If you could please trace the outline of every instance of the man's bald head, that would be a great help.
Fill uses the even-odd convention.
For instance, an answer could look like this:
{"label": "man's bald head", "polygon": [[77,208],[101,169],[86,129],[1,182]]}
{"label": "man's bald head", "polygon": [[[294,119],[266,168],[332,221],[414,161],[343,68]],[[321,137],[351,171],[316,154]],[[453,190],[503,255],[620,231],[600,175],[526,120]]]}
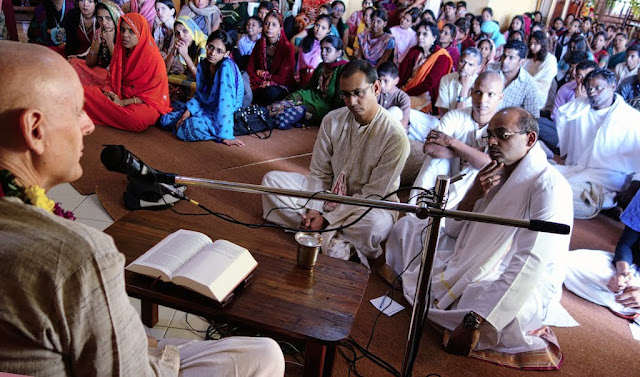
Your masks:
{"label": "man's bald head", "polygon": [[538,124],[535,118],[525,110],[517,107],[510,107],[498,111],[491,120],[487,129],[489,152],[491,159],[509,166],[515,166],[528,152],[535,144],[537,140],[538,128]]}
{"label": "man's bald head", "polygon": [[480,124],[487,124],[498,108],[504,96],[504,79],[502,75],[494,71],[485,71],[478,75],[471,93],[472,97],[472,116],[474,120]]}
{"label": "man's bald head", "polygon": [[499,84],[501,88],[501,93],[504,89],[505,80],[504,77],[501,73],[497,71],[492,71],[491,70],[480,73],[476,79],[474,86],[476,86],[482,83],[494,83]]}

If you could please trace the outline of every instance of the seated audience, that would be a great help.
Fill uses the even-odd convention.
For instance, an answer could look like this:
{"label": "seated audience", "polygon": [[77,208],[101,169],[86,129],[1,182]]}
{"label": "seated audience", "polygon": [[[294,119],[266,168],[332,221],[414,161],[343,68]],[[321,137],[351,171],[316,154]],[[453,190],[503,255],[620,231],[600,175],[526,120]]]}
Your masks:
{"label": "seated audience", "polygon": [[[319,15],[326,15],[330,17],[331,19],[333,16],[333,9],[331,5],[332,4],[326,3],[319,6],[318,11]],[[330,27],[330,35],[339,36],[339,33],[337,28],[332,23]],[[312,25],[307,28],[310,28],[314,25]]]}
{"label": "seated audience", "polygon": [[365,31],[361,34],[357,36],[359,48],[359,58],[365,60],[377,68],[380,64],[394,58],[392,57],[395,47],[395,40],[392,34],[385,32],[387,21],[387,13],[382,9],[378,9],[372,12],[371,30]]}
{"label": "seated audience", "polygon": [[459,50],[461,52],[465,50],[470,47],[475,47],[475,41],[471,38],[469,34],[470,28],[470,23],[464,18],[460,18],[455,23],[457,30],[456,42]]}
{"label": "seated audience", "polygon": [[634,45],[626,49],[626,55],[625,62],[617,64],[614,71],[616,78],[616,86],[620,84],[626,77],[636,76],[638,72],[638,68],[640,64],[640,45]]}
{"label": "seated audience", "polygon": [[[480,169],[490,162],[489,156],[485,153],[486,143],[482,138],[491,119],[496,113],[503,97],[504,80],[497,71],[487,71],[479,75],[473,85],[472,96],[472,105],[463,109],[453,109],[445,114],[437,126],[429,131],[418,153],[422,153],[422,163],[412,186],[430,189],[435,186],[437,177],[441,174],[453,176],[459,173],[465,174],[464,179],[450,186],[447,208],[454,208],[462,198]],[[415,204],[420,190],[412,190],[409,203]],[[414,161],[414,147],[408,160]],[[406,167],[403,174],[409,172]]]}
{"label": "seated audience", "polygon": [[458,1],[456,4],[456,17],[457,19],[464,18],[467,13],[467,3],[464,1]]}
{"label": "seated audience", "polygon": [[504,97],[501,107],[519,107],[524,109],[531,114],[537,119],[540,115],[540,108],[542,107],[538,102],[536,90],[536,85],[532,77],[523,67],[528,50],[526,44],[520,41],[510,41],[505,45],[504,52],[501,59],[501,71],[504,75],[505,79],[505,84]]}
{"label": "seated audience", "polygon": [[357,34],[353,38],[353,43],[351,47],[347,47],[347,55],[352,58],[359,56],[360,51],[360,47],[357,36],[366,32],[370,32],[371,28],[372,15],[375,9],[373,7],[369,7],[364,10],[363,18],[361,22],[357,29]]}
{"label": "seated audience", "polygon": [[436,18],[433,12],[429,9],[425,9],[422,14],[421,17],[422,21],[426,21],[435,24],[437,23]]}
{"label": "seated audience", "polygon": [[343,41],[343,45],[347,45],[349,41],[349,26],[343,21],[342,17],[344,14],[346,8],[344,2],[340,0],[335,0],[330,3],[333,9],[333,13],[331,16],[332,26],[338,30],[338,35]]}
{"label": "seated audience", "polygon": [[525,33],[524,26],[524,20],[523,16],[519,15],[516,15],[512,20],[508,30],[503,33],[503,36],[505,40],[509,40],[510,35],[515,31],[519,31],[523,33]]}
{"label": "seated audience", "polygon": [[627,34],[621,32],[621,33],[616,33],[610,47],[606,49],[610,56],[607,68],[613,71],[617,65],[625,61],[626,57],[626,52],[628,40]]}
{"label": "seated audience", "polygon": [[238,67],[229,56],[233,47],[233,41],[227,32],[218,29],[209,36],[206,46],[206,59],[199,64],[196,77],[196,93],[186,104],[179,102],[173,102],[174,111],[160,117],[159,124],[164,128],[173,132],[180,140],[189,141],[213,140],[228,145],[244,146],[243,142],[235,138],[233,134],[234,119],[233,112],[242,107],[243,97],[243,87],[241,74]]}
{"label": "seated audience", "polygon": [[525,34],[523,31],[519,30],[516,30],[511,32],[507,41],[516,40],[525,42]]}
{"label": "seated audience", "polygon": [[399,120],[403,127],[408,131],[411,105],[410,97],[403,91],[397,87],[399,80],[399,74],[397,66],[391,62],[385,62],[378,67],[377,71],[381,89],[380,95],[378,97],[378,104],[387,110],[391,116]]}
{"label": "seated audience", "polygon": [[[0,125],[2,136],[0,144],[0,282],[2,335],[0,339],[0,370],[13,374],[61,376],[93,375],[114,376],[179,376],[201,375],[284,376],[285,365],[282,352],[276,342],[266,338],[232,337],[214,341],[200,341],[166,338],[159,340],[147,335],[139,315],[131,304],[124,285],[125,257],[116,248],[111,237],[89,226],[73,221],[74,216],[47,197],[46,192],[58,185],[78,180],[83,173],[80,161],[83,148],[83,137],[92,133],[94,125],[83,109],[82,87],[74,71],[63,58],[41,46],[0,41]],[[153,44],[146,19],[139,17],[149,37],[143,42]]]}
{"label": "seated audience", "polygon": [[606,32],[598,32],[595,36],[591,45],[591,49],[594,55],[594,58],[600,68],[606,68],[608,63],[609,58],[609,54],[605,48],[606,46]]}
{"label": "seated audience", "polygon": [[393,36],[396,44],[394,61],[399,65],[408,53],[409,49],[417,44],[416,32],[412,27],[415,22],[419,18],[417,13],[413,12],[407,12],[402,15],[399,26],[390,27],[390,32]]}
{"label": "seated audience", "polygon": [[168,74],[185,74],[192,78],[196,78],[197,66],[200,59],[206,57],[206,47],[207,36],[203,33],[192,19],[186,16],[179,16],[174,24],[174,43],[169,52],[164,59]]}
{"label": "seated audience", "polygon": [[164,62],[152,38],[148,24],[142,15],[134,12],[120,16],[118,37],[111,62],[110,69],[110,80],[106,88],[100,88],[93,86],[84,86],[85,96],[85,110],[94,123],[130,131],[143,131],[156,122],[160,116],[171,111],[168,88],[167,73]]}
{"label": "seated audience", "polygon": [[614,314],[627,319],[634,319],[640,317],[640,272],[638,268],[640,264],[640,193],[637,193],[627,208],[620,217],[625,226],[616,247],[614,254],[607,251],[582,249],[569,252],[567,275],[564,284],[570,291],[587,300],[610,309]]}
{"label": "seated audience", "polygon": [[81,59],[73,59],[69,61],[76,71],[83,85],[96,86],[100,87],[106,84],[108,73],[107,69],[111,62],[117,38],[117,32],[116,27],[123,12],[118,5],[108,0],[102,0],[97,4],[96,16],[99,26],[95,33],[91,46],[85,60]]}
{"label": "seated audience", "polygon": [[[496,364],[524,368],[534,364],[541,369],[557,369],[563,359],[550,325],[576,324],[560,303],[564,273],[563,259],[568,251],[570,236],[471,221],[446,221],[439,241],[432,273],[428,319],[446,329],[443,340],[446,352],[466,356],[475,355]],[[537,124],[536,119],[521,108],[508,108],[500,111],[491,119],[486,134],[491,162],[480,171],[458,206],[460,210],[495,216],[530,219],[538,219],[572,225],[571,191],[565,179],[551,168],[537,142]],[[417,273],[421,260],[422,230],[429,221],[405,216],[395,224],[386,245],[386,262],[401,277],[405,296],[410,302],[414,301]]]}
{"label": "seated audience", "polygon": [[65,48],[65,53],[67,57],[80,57],[84,58],[88,53],[95,36],[96,28],[96,0],[78,0],[78,7],[71,10],[64,19],[64,27],[67,33],[67,38]]}
{"label": "seated audience", "polygon": [[581,33],[587,40],[590,45],[593,42],[594,34],[592,30],[592,19],[589,17],[584,17],[582,20],[582,24]]}
{"label": "seated audience", "polygon": [[616,90],[616,93],[620,94],[627,104],[631,106],[640,111],[640,73],[638,73],[634,76],[628,77],[620,83]]}
{"label": "seated audience", "polygon": [[176,19],[176,10],[172,0],[156,0],[155,6],[157,17],[153,26],[153,34],[154,40],[160,51],[163,58],[167,56],[170,50],[174,45],[174,26]]}
{"label": "seated audience", "polygon": [[440,47],[444,48],[452,59],[452,70],[456,70],[460,56],[460,50],[459,50],[455,39],[457,35],[457,29],[455,25],[450,23],[444,25],[440,33]]}
{"label": "seated audience", "polygon": [[57,52],[64,53],[64,44],[66,41],[66,31],[64,28],[64,21],[68,14],[74,7],[74,1],[70,0],[43,0],[36,8],[29,26],[27,35],[30,43],[35,43],[47,46]]}
{"label": "seated audience", "polygon": [[588,73],[597,68],[597,64],[593,61],[587,60],[583,60],[571,69],[575,74],[571,73],[572,80],[563,85],[557,92],[550,118],[540,117],[539,122],[540,135],[539,139],[555,154],[560,154],[558,147],[558,136],[555,122],[558,115],[558,109],[567,103],[571,102],[576,98],[586,98],[587,94],[584,84],[584,79]]}
{"label": "seated audience", "polygon": [[450,72],[453,64],[452,60],[446,51],[438,45],[439,36],[439,32],[435,24],[430,23],[423,21],[417,26],[417,38],[418,44],[410,49],[399,68],[399,77],[400,75],[399,87],[411,97],[412,105],[412,109],[421,110],[427,113],[436,113],[437,109],[430,104],[438,100],[438,91],[441,78]]}
{"label": "seated audience", "polygon": [[569,68],[569,61],[572,54],[580,51],[587,52],[589,60],[595,61],[595,57],[589,50],[589,46],[586,39],[581,35],[577,34],[572,37],[569,43],[569,47],[565,55],[558,62],[558,76],[561,80],[563,78]]}
{"label": "seated audience", "polygon": [[260,2],[256,13],[258,17],[260,17],[263,21],[264,23],[264,20],[267,14],[274,10],[278,11],[277,10],[277,8],[273,1],[264,0]]}
{"label": "seated audience", "polygon": [[374,4],[372,0],[363,0],[361,4],[362,4],[361,9],[353,12],[349,17],[346,22],[349,28],[349,35],[354,37],[362,31],[358,31],[358,29],[363,22],[364,16],[364,10],[368,8],[372,8]]}
{"label": "seated audience", "polygon": [[538,107],[541,108],[545,105],[551,85],[557,74],[557,61],[554,55],[547,51],[548,42],[546,34],[540,31],[536,31],[530,35],[529,42],[529,51],[523,67],[531,76],[536,85],[536,95]]}
{"label": "seated audience", "polygon": [[449,23],[453,24],[457,20],[456,9],[456,4],[452,1],[446,1],[443,6],[441,15],[437,23],[437,26],[440,31],[442,31],[445,25]]}
{"label": "seated audience", "polygon": [[289,95],[286,100],[276,102],[269,106],[270,113],[275,119],[281,129],[300,126],[307,122],[312,125],[319,125],[322,119],[330,110],[344,106],[344,102],[339,97],[339,77],[342,70],[347,61],[342,59],[344,48],[341,39],[335,36],[327,36],[321,41],[322,60],[305,88],[296,91]]}
{"label": "seated audience", "polygon": [[246,27],[246,33],[240,37],[237,43],[237,53],[234,53],[234,60],[242,71],[246,70],[246,66],[255,46],[257,41],[261,38],[261,33],[263,26],[263,20],[257,16],[252,16],[247,20]]}
{"label": "seated audience", "polygon": [[482,23],[482,19],[480,16],[476,16],[471,20],[470,25],[470,37],[476,42],[484,38],[481,28]]}
{"label": "seated audience", "polygon": [[581,27],[581,20],[576,20],[568,21],[569,17],[567,17],[566,25],[568,25],[568,29],[558,37],[558,39],[555,45],[555,55],[559,63],[566,54],[569,49],[569,44],[571,40],[574,36],[579,35]]}
{"label": "seated audience", "polygon": [[480,51],[473,46],[463,51],[462,55],[458,63],[458,67],[457,71],[443,76],[440,82],[438,99],[435,103],[441,117],[450,110],[456,109],[460,109],[471,106],[471,90],[477,77],[477,75],[482,59]]}
{"label": "seated audience", "polygon": [[[328,190],[336,194],[363,198],[391,193],[398,188],[400,173],[409,152],[408,140],[402,125],[377,103],[380,86],[375,68],[364,60],[354,60],[345,65],[340,78],[340,94],[347,106],[328,113],[323,119],[313,151],[309,174],[305,176],[298,173],[271,171],[264,176],[262,184],[269,187],[283,187],[315,192],[324,192]],[[315,200],[303,201],[293,198],[270,195],[263,195],[263,214],[265,220],[290,227],[310,231],[339,227],[361,216],[367,209],[361,207]],[[376,258],[382,254],[381,243],[385,241],[397,214],[383,209],[373,209],[357,223],[341,230],[323,233],[322,253],[344,260],[353,258],[368,266],[368,258]],[[386,200],[397,201],[397,196],[393,195]]]}
{"label": "seated audience", "polygon": [[125,2],[122,7],[123,11],[126,13],[132,12],[141,14],[147,21],[149,25],[150,30],[154,29],[152,28],[155,21],[156,16],[155,3],[153,0],[130,0],[129,2]]}
{"label": "seated audience", "polygon": [[485,36],[493,41],[496,51],[495,55],[498,57],[502,56],[503,47],[506,41],[500,32],[499,27],[497,23],[492,21],[486,21],[482,23],[481,28],[482,32]]}
{"label": "seated audience", "polygon": [[554,165],[568,180],[573,190],[575,218],[592,218],[602,210],[614,207],[616,194],[625,190],[631,180],[640,181],[640,161],[637,157],[637,152],[640,145],[640,113],[625,103],[623,98],[614,93],[615,85],[615,75],[610,71],[598,68],[588,74],[584,80],[587,98],[578,98],[560,108],[556,124],[559,140],[560,155],[565,156],[564,165]]}
{"label": "seated audience", "polygon": [[219,8],[215,5],[215,1],[207,0],[190,0],[187,4],[183,5],[179,12],[179,16],[186,16],[193,19],[199,28],[206,36],[210,35],[212,32],[219,29],[222,21],[222,17]]}
{"label": "seated audience", "polygon": [[496,51],[494,43],[491,39],[485,38],[477,41],[477,47],[481,53],[482,57],[482,63],[480,66],[478,73],[481,73],[488,70],[499,70],[499,62],[495,62],[495,57]]}
{"label": "seated audience", "polygon": [[257,42],[247,65],[247,69],[255,103],[264,106],[284,98],[295,85],[294,73],[295,65],[295,51],[293,46],[286,38],[282,29],[282,19],[279,13],[272,11],[265,16],[262,36]]}
{"label": "seated audience", "polygon": [[317,66],[322,62],[321,49],[321,41],[329,34],[331,25],[331,17],[327,15],[321,15],[316,18],[313,29],[302,31],[305,35],[299,43],[298,58],[298,62],[296,67],[300,87],[306,87]]}

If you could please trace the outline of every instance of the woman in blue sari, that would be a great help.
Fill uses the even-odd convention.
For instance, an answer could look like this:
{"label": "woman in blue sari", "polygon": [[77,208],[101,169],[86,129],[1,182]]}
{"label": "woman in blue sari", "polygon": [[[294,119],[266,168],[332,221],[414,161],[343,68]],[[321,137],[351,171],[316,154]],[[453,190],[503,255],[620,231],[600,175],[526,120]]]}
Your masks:
{"label": "woman in blue sari", "polygon": [[233,41],[226,31],[216,30],[209,36],[206,46],[206,59],[202,60],[197,69],[196,81],[197,89],[194,97],[186,103],[176,102],[172,104],[175,110],[161,117],[159,123],[163,128],[171,131],[180,139],[184,141],[191,141],[212,140],[229,145],[245,146],[243,142],[234,138],[233,131],[234,121],[233,117],[234,111],[241,107],[244,93],[242,76],[237,66],[229,56],[233,46]]}

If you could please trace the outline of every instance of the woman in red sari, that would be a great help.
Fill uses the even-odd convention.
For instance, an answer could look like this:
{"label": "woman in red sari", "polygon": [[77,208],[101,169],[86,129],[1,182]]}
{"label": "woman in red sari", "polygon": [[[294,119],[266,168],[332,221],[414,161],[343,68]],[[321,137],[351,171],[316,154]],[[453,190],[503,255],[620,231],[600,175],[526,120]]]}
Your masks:
{"label": "woman in red sari", "polygon": [[92,86],[84,86],[85,94],[85,110],[94,123],[131,131],[143,131],[155,123],[160,116],[170,111],[167,74],[164,61],[151,35],[149,26],[146,20],[142,15],[135,13],[129,13],[120,17],[118,29],[118,36],[111,63],[107,87],[99,88]]}
{"label": "woman in red sari", "polygon": [[295,84],[294,74],[295,62],[295,49],[285,36],[282,27],[282,18],[277,11],[271,11],[264,20],[262,37],[256,43],[247,66],[247,72],[250,78],[251,89],[253,90],[253,102],[259,105],[266,106],[287,96]]}

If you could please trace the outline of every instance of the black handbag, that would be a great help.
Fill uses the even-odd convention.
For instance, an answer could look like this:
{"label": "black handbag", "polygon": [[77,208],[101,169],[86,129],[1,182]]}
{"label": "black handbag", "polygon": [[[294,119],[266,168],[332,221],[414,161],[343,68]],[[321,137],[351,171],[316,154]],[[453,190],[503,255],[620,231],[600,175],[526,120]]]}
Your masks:
{"label": "black handbag", "polygon": [[270,116],[268,111],[265,107],[261,107],[257,105],[252,105],[234,112],[234,136],[254,135],[261,139],[265,139],[270,137],[273,129],[276,127],[275,119]]}

